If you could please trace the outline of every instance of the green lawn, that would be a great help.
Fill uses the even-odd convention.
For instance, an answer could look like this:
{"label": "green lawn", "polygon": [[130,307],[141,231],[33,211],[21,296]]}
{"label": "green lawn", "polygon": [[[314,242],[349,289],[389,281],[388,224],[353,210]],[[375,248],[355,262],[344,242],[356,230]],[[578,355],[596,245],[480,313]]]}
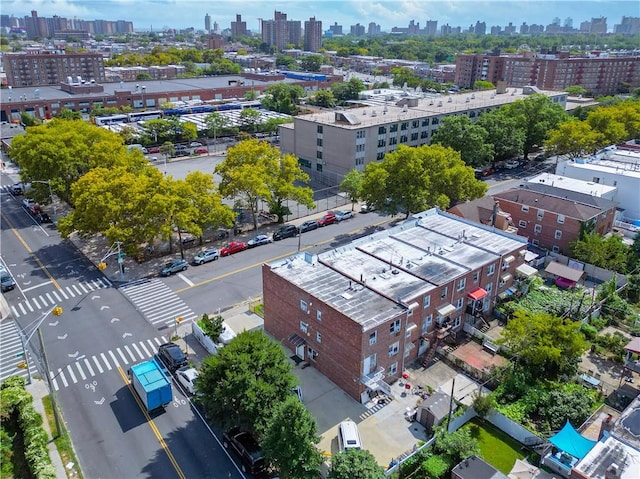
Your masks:
{"label": "green lawn", "polygon": [[505,474],[509,473],[515,463],[516,459],[522,459],[525,457],[521,450],[521,445],[506,434],[488,423],[479,420],[475,418],[462,427],[470,429],[472,436],[478,440],[482,458]]}

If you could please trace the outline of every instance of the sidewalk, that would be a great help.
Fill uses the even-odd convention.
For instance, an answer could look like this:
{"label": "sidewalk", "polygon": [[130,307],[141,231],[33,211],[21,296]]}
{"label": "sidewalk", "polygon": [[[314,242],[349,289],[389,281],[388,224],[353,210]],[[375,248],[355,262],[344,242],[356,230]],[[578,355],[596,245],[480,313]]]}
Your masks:
{"label": "sidewalk", "polygon": [[63,463],[61,457],[53,440],[52,432],[47,418],[45,412],[44,405],[42,399],[50,393],[44,380],[34,378],[31,385],[26,385],[26,389],[33,397],[33,403],[35,410],[43,417],[43,427],[47,433],[48,439],[47,445],[49,452],[49,456],[56,471],[56,477],[59,479],[67,479],[67,473]]}

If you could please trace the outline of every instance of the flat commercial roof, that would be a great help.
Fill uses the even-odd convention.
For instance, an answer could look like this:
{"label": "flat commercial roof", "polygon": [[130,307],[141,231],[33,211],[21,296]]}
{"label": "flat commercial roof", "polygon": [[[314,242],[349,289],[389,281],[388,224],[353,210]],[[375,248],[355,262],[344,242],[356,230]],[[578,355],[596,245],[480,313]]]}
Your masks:
{"label": "flat commercial roof", "polygon": [[528,180],[527,183],[534,184],[543,184],[557,188],[590,195],[600,197],[612,194],[617,190],[617,187],[567,177],[550,173],[542,173]]}
{"label": "flat commercial roof", "polygon": [[478,225],[473,225],[458,217],[432,209],[408,220],[398,226],[359,239],[347,245],[317,255],[301,254],[269,264],[271,271],[281,276],[321,301],[331,306],[362,325],[365,331],[405,312],[412,302],[438,287],[483,266],[499,260],[501,256],[511,252],[526,249],[526,239]]}

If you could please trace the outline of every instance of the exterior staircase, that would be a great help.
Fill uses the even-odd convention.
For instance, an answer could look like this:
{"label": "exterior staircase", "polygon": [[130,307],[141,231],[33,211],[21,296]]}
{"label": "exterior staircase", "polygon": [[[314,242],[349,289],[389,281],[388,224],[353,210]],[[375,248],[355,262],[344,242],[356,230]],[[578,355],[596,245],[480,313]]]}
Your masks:
{"label": "exterior staircase", "polygon": [[442,339],[438,338],[436,340],[425,356],[423,358],[421,362],[422,366],[426,368],[434,357],[439,346],[440,346],[441,340]]}

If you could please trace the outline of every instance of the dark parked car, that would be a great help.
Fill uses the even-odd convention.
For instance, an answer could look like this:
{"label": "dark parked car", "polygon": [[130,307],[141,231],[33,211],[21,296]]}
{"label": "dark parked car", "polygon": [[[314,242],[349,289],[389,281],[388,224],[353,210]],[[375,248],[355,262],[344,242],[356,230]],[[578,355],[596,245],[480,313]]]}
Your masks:
{"label": "dark parked car", "polygon": [[208,262],[217,260],[219,257],[219,253],[217,249],[209,249],[202,251],[196,255],[193,260],[193,264],[197,265],[201,265]]}
{"label": "dark parked car", "polygon": [[169,276],[173,273],[176,273],[188,269],[188,262],[182,259],[177,259],[170,262],[166,263],[164,267],[161,269],[160,274],[162,276]]}
{"label": "dark parked car", "polygon": [[16,284],[13,278],[9,272],[0,264],[0,276],[1,288],[2,292],[13,290],[15,288]]}
{"label": "dark parked car", "polygon": [[52,221],[50,217],[47,213],[41,212],[36,215],[36,219],[41,223],[52,223]]}
{"label": "dark parked car", "polygon": [[172,373],[183,366],[187,365],[187,357],[178,345],[172,342],[162,344],[158,348],[158,357],[162,362]]}
{"label": "dark parked car", "polygon": [[318,222],[315,220],[307,220],[301,224],[299,229],[300,233],[303,233],[309,231],[314,230],[318,228]]}
{"label": "dark parked car", "polygon": [[272,237],[262,234],[261,234],[250,240],[247,243],[248,248],[252,248],[263,245],[268,244],[273,242],[273,241]]}
{"label": "dark parked car", "polygon": [[24,194],[25,188],[23,183],[19,182],[17,183],[15,183],[11,188],[13,194],[17,196],[17,195],[21,195]]}
{"label": "dark parked car", "polygon": [[220,256],[227,256],[247,249],[246,243],[242,242],[232,242],[223,247],[220,251]]}
{"label": "dark parked car", "polygon": [[274,233],[273,238],[274,241],[278,241],[283,239],[297,236],[299,232],[297,227],[294,225],[285,225],[280,228]]}
{"label": "dark parked car", "polygon": [[249,432],[241,431],[238,427],[234,427],[223,434],[223,446],[227,449],[233,450],[239,457],[241,461],[241,470],[246,473],[257,474],[263,472],[266,468],[266,461],[257,441]]}
{"label": "dark parked car", "polygon": [[331,212],[330,212],[326,214],[321,218],[318,221],[319,226],[323,227],[332,224],[336,222],[336,217],[335,213]]}

